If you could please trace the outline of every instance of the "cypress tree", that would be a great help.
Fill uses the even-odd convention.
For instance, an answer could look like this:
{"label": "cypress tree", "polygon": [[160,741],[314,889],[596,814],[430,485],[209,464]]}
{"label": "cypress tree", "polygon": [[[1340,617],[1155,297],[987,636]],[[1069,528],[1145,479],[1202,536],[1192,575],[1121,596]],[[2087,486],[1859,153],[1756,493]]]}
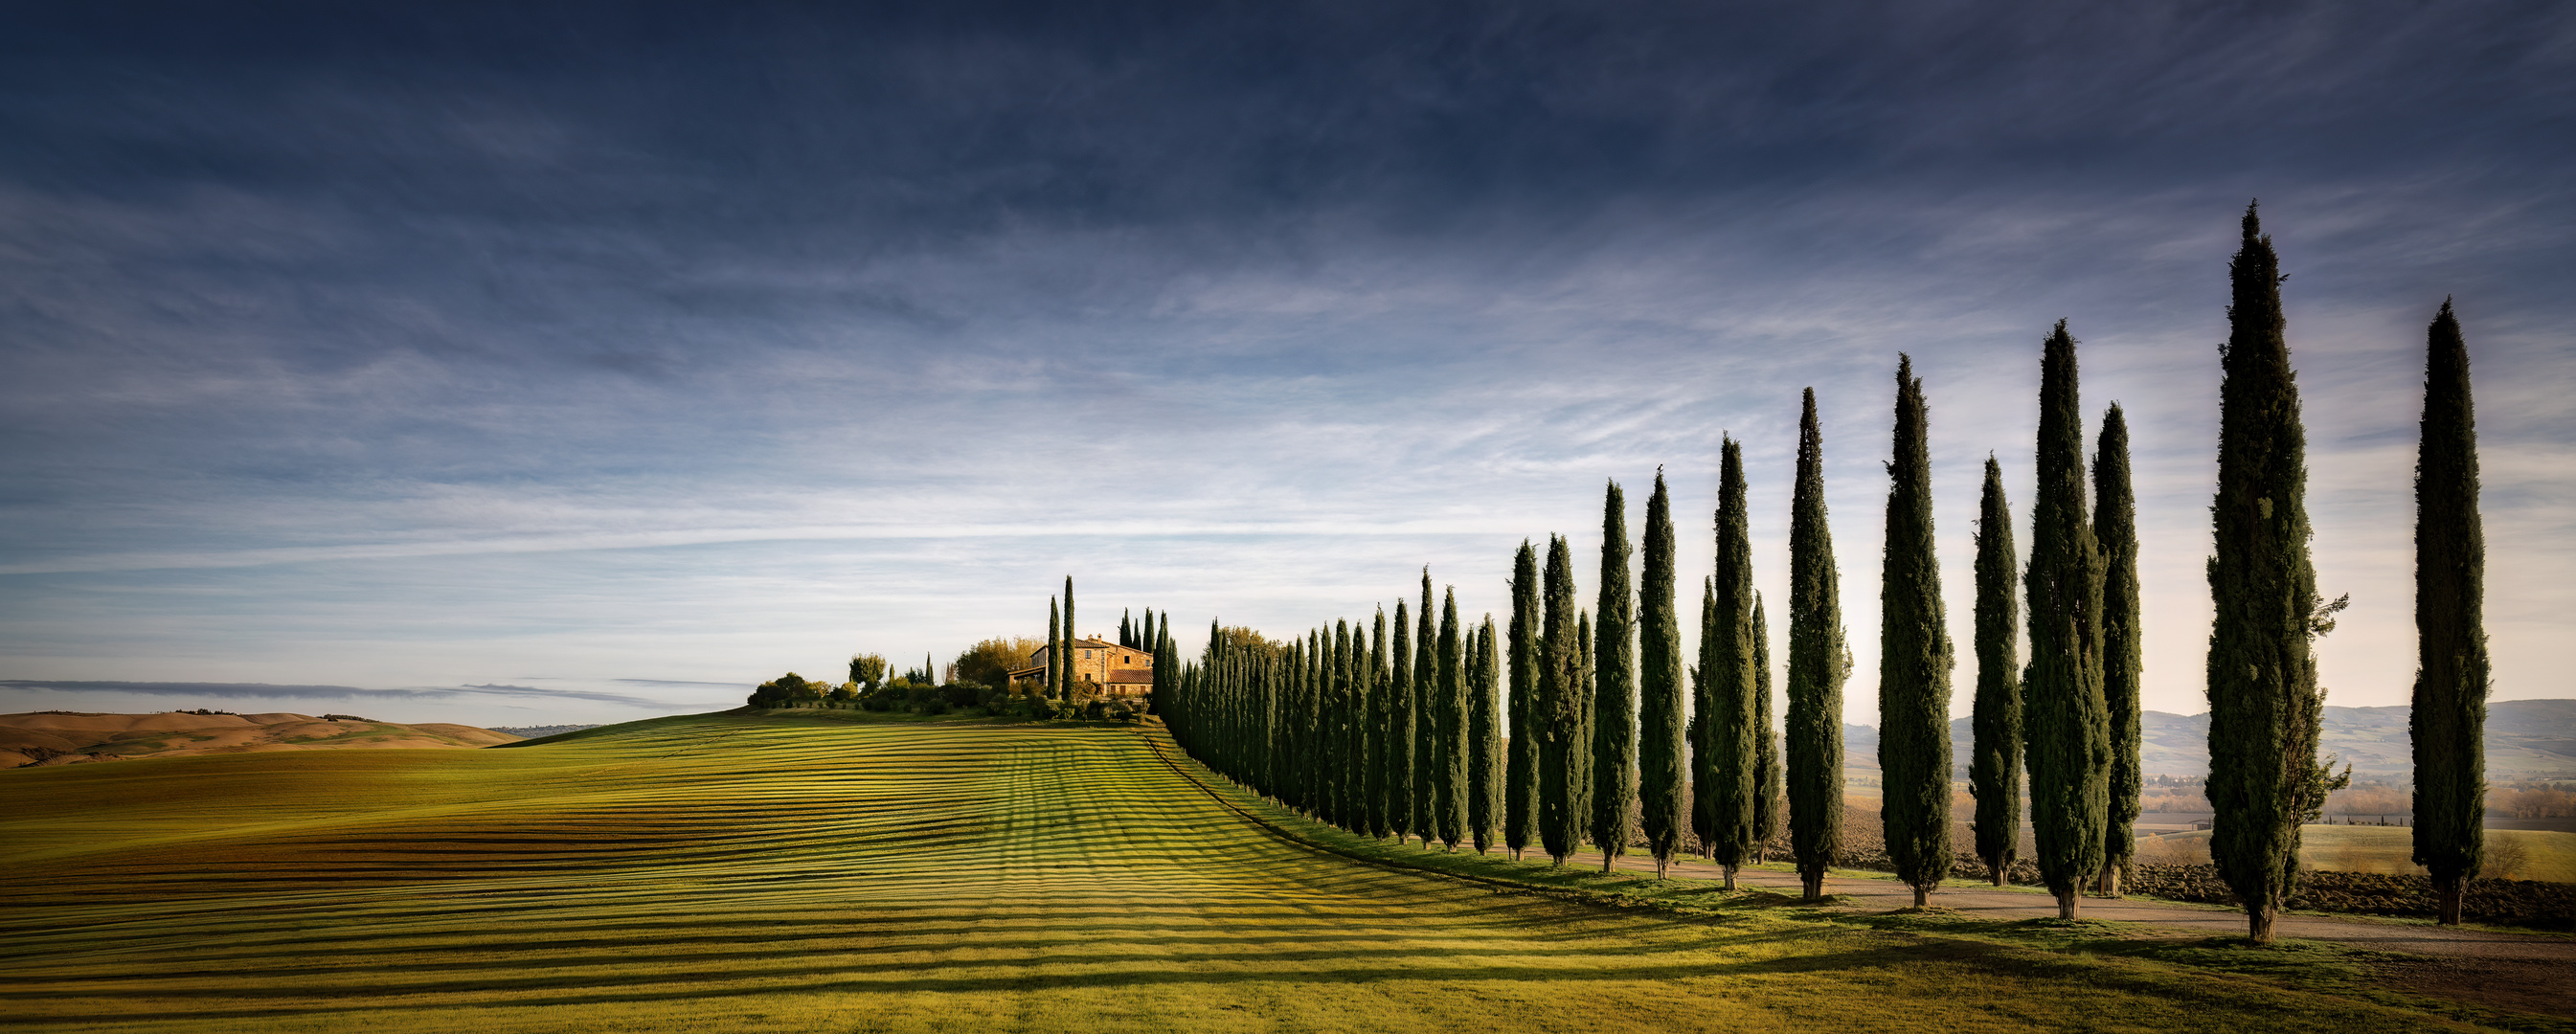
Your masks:
{"label": "cypress tree", "polygon": [[1539,580],[1535,552],[1526,538],[1515,556],[1511,585],[1511,610],[1508,628],[1509,680],[1509,735],[1504,787],[1503,840],[1513,859],[1518,860],[1531,841],[1537,796],[1537,742],[1534,701],[1538,672]]}
{"label": "cypress tree", "polygon": [[1701,855],[1715,859],[1719,802],[1716,797],[1716,752],[1713,745],[1717,708],[1713,693],[1718,624],[1713,577],[1704,577],[1699,627],[1699,648],[1696,662],[1690,669],[1692,711],[1685,728],[1689,752],[1688,770],[1691,782],[1691,828]]}
{"label": "cypress tree", "polygon": [[1483,855],[1493,845],[1502,807],[1502,784],[1504,763],[1497,701],[1498,677],[1496,628],[1489,613],[1470,640],[1467,683],[1470,699],[1469,830],[1476,852]]}
{"label": "cypress tree", "polygon": [[1598,621],[1595,627],[1594,672],[1593,804],[1591,829],[1595,844],[1601,848],[1603,872],[1611,871],[1614,859],[1625,852],[1630,815],[1638,803],[1635,779],[1637,752],[1636,729],[1637,703],[1634,604],[1630,564],[1632,551],[1626,532],[1623,490],[1613,481],[1606,487]]}
{"label": "cypress tree", "polygon": [[1543,622],[1537,645],[1537,677],[1534,697],[1539,795],[1537,813],[1541,843],[1555,864],[1562,865],[1575,849],[1581,834],[1581,811],[1577,808],[1575,777],[1583,755],[1576,747],[1582,724],[1580,656],[1570,552],[1562,536],[1552,536],[1543,579]]}
{"label": "cypress tree", "polygon": [[2043,881],[2058,898],[2063,919],[2078,917],[2081,885],[2097,875],[2103,863],[2111,749],[2109,716],[2103,689],[2102,602],[2106,566],[2086,512],[2087,493],[2075,342],[2062,319],[2044,343],[2031,555],[2024,582],[2031,651],[2024,680],[2025,738],[2037,863]]}
{"label": "cypress tree", "polygon": [[1914,889],[1916,908],[1928,906],[1928,894],[1946,877],[1952,863],[1950,844],[1951,757],[1947,710],[1953,654],[1947,634],[1935,545],[1928,451],[1928,417],[1919,379],[1913,376],[1909,356],[1900,355],[1883,560],[1879,762],[1882,774],[1882,822],[1885,842],[1897,875]]}
{"label": "cypress tree", "polygon": [[1399,598],[1393,620],[1393,646],[1390,660],[1388,702],[1391,717],[1388,725],[1385,762],[1387,791],[1384,803],[1388,822],[1399,846],[1404,843],[1408,835],[1420,830],[1413,817],[1415,766],[1414,759],[1418,717],[1412,682],[1412,634],[1405,600]]}
{"label": "cypress tree", "polygon": [[1638,628],[1639,691],[1638,786],[1642,827],[1660,879],[1668,877],[1672,856],[1679,850],[1687,819],[1682,813],[1684,794],[1684,709],[1681,646],[1676,599],[1675,536],[1667,487],[1659,468],[1647,510]]}
{"label": "cypress tree", "polygon": [[1059,604],[1055,598],[1051,598],[1048,622],[1048,645],[1049,663],[1042,695],[1053,695],[1066,667],[1064,645],[1060,631]]}
{"label": "cypress tree", "polygon": [[1437,796],[1442,788],[1436,768],[1444,762],[1441,746],[1443,709],[1438,678],[1437,644],[1431,584],[1426,567],[1421,578],[1420,608],[1417,613],[1415,664],[1413,674],[1414,705],[1416,714],[1413,821],[1426,849],[1439,833]]}
{"label": "cypress tree", "polygon": [[1754,596],[1753,636],[1757,742],[1756,746],[1757,788],[1755,810],[1756,861],[1766,861],[1770,844],[1782,836],[1787,808],[1781,734],[1775,727],[1773,699],[1774,695],[1767,621],[1760,592]]}
{"label": "cypress tree", "polygon": [[1804,394],[1790,540],[1791,585],[1790,650],[1788,678],[1787,781],[1791,845],[1807,901],[1821,900],[1825,872],[1840,859],[1842,812],[1842,690],[1850,665],[1839,606],[1838,571],[1833,555],[1823,484],[1820,428],[1811,387]]}
{"label": "cypress tree", "polygon": [[2462,891],[2482,866],[2484,780],[2483,730],[2490,675],[2483,616],[2483,535],[2478,503],[2480,486],[2468,353],[2449,298],[2428,329],[2428,358],[2416,487],[2418,507],[2416,621],[2419,633],[2419,672],[2413,689],[2410,725],[2415,777],[2414,860],[2429,870],[2440,901],[2439,923],[2455,926],[2460,920]]}
{"label": "cypress tree", "polygon": [[[2222,354],[2219,478],[2212,509],[2215,553],[2207,566],[2215,610],[2207,668],[2207,693],[2211,705],[2209,797],[2214,813],[2210,852],[2221,875],[2247,907],[2251,939],[2268,944],[2279,907],[2295,886],[2300,826],[2325,780],[2315,763],[2322,705],[2312,645],[2330,609],[2320,605],[2308,546],[2311,530],[2305,510],[2304,430],[2284,333],[2277,257],[2250,204],[2243,219],[2241,248],[2231,263],[2230,335]],[[2033,768],[2034,793],[2042,779]]]}
{"label": "cypress tree", "polygon": [[1134,648],[1138,645],[1132,619],[1133,617],[1132,609],[1122,609],[1122,615],[1118,635],[1118,645],[1123,648]]}
{"label": "cypress tree", "polygon": [[[1596,633],[1588,609],[1577,608],[1576,617],[1575,703],[1578,710],[1576,739],[1569,749],[1569,760],[1573,767],[1568,779],[1573,790],[1572,803],[1579,827],[1588,828],[1593,812],[1596,767],[1593,747],[1596,742],[1598,707],[1594,653]],[[1577,842],[1579,847],[1581,832],[1579,828]]]}
{"label": "cypress tree", "polygon": [[2018,561],[2000,466],[1990,454],[1986,467],[1976,544],[1975,573],[1975,643],[1978,671],[1972,716],[1973,751],[1969,782],[1976,801],[1976,848],[1995,886],[2004,886],[2017,853],[2022,812],[2023,740],[2019,647],[2020,615],[2013,583]]}
{"label": "cypress tree", "polygon": [[2135,856],[2135,824],[2141,812],[2142,772],[2141,757],[2142,629],[2134,497],[2130,474],[2128,433],[2122,408],[2116,403],[2107,409],[2097,443],[2094,477],[2095,534],[2105,562],[2103,610],[2103,682],[2111,749],[2104,854],[2098,892],[2114,898],[2121,896],[2121,874]]}
{"label": "cypress tree", "polygon": [[1722,439],[1720,501],[1716,516],[1716,574],[1709,584],[1702,648],[1703,704],[1700,712],[1707,755],[1699,787],[1709,817],[1702,837],[1712,860],[1723,868],[1727,889],[1733,889],[1738,868],[1759,853],[1771,831],[1758,828],[1764,810],[1757,799],[1766,789],[1759,764],[1772,742],[1767,703],[1767,683],[1757,678],[1752,610],[1754,606],[1746,486],[1740,443],[1729,437]]}
{"label": "cypress tree", "polygon": [[1079,678],[1074,666],[1075,644],[1081,638],[1076,632],[1075,610],[1072,578],[1068,575],[1065,580],[1064,601],[1064,628],[1065,646],[1063,670],[1063,680],[1060,686],[1059,700],[1072,702],[1074,693],[1079,689]]}
{"label": "cypress tree", "polygon": [[1463,649],[1453,586],[1444,593],[1436,662],[1436,697],[1439,712],[1438,751],[1434,766],[1434,810],[1441,840],[1450,852],[1466,837],[1468,744],[1464,741],[1468,722],[1468,710],[1461,663]]}
{"label": "cypress tree", "polygon": [[1381,605],[1374,616],[1365,682],[1369,686],[1368,732],[1363,754],[1367,771],[1365,792],[1370,823],[1369,834],[1381,840],[1394,831],[1387,808],[1389,731],[1394,713],[1387,675],[1387,615]]}
{"label": "cypress tree", "polygon": [[1334,626],[1330,660],[1331,710],[1327,717],[1331,728],[1330,756],[1332,767],[1331,777],[1336,824],[1353,831],[1365,829],[1357,804],[1358,790],[1355,778],[1359,775],[1358,758],[1352,747],[1352,736],[1356,729],[1354,704],[1357,699],[1352,667],[1355,654],[1347,620],[1337,619]]}

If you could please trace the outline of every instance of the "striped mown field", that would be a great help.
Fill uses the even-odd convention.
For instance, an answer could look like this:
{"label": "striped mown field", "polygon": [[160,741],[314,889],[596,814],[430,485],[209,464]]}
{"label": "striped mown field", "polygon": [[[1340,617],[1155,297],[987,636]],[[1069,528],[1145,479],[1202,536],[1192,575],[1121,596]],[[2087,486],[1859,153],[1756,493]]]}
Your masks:
{"label": "striped mown field", "polygon": [[1153,729],[972,722],[871,723],[863,712],[805,712],[663,718],[507,749],[227,755],[0,773],[0,1017],[25,1030],[494,1031],[709,1030],[1416,1030],[1488,1024],[1533,1030],[2411,1030],[2457,1026],[2405,1008],[2129,960],[2097,959],[1813,921],[1770,907],[1699,918],[1571,904],[1321,854],[1274,837],[1221,801]]}

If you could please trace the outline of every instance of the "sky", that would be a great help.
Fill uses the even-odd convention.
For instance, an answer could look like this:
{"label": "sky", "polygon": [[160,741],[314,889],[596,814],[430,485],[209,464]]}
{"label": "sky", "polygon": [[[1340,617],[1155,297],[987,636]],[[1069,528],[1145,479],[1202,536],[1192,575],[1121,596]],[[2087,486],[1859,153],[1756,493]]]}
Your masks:
{"label": "sky", "polygon": [[2404,704],[2413,678],[2411,480],[2427,321],[2453,297],[2474,356],[2497,699],[2576,697],[2576,404],[2576,7],[2560,4],[1191,4],[74,4],[14,11],[0,61],[0,710],[279,710],[488,725],[607,722],[728,706],[782,672],[837,677],[854,651],[943,663],[979,638],[1041,635],[1049,597],[1071,575],[1082,632],[1112,635],[1122,610],[1170,612],[1186,653],[1213,619],[1284,635],[1391,606],[1428,570],[1469,615],[1503,613],[1517,544],[1568,535],[1584,593],[1596,589],[1604,486],[1624,486],[1633,536],[1660,467],[1680,516],[1684,584],[1709,573],[1720,436],[1745,443],[1758,589],[1780,599],[1800,389],[1817,392],[1852,674],[1848,718],[1876,725],[1878,571],[1897,355],[1911,354],[1929,400],[1940,556],[1957,652],[1955,715],[1974,686],[1968,594],[1981,464],[1998,459],[2027,542],[2040,341],[2061,317],[2079,339],[2085,411],[2122,404],[2135,439],[2149,710],[2200,712],[2226,265],[2250,200],[2276,243],[2304,409],[2319,586],[2353,604],[2318,650],[2331,704]]}

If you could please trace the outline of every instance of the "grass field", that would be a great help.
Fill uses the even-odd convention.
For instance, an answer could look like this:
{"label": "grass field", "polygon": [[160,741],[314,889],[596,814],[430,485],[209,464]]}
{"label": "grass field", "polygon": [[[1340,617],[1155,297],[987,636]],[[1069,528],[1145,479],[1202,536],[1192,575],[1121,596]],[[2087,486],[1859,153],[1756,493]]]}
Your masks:
{"label": "grass field", "polygon": [[[2405,875],[2422,871],[2412,861],[2412,829],[2394,826],[2309,825],[2301,828],[2301,859],[2313,869]],[[2576,883],[2576,832],[2490,829],[2487,834],[2489,848],[2483,876]],[[2208,863],[2207,831],[2168,834],[2142,842],[2140,860],[2173,864],[2204,864]]]}
{"label": "grass field", "polygon": [[1411,1030],[1469,1024],[1552,1031],[1693,1030],[2467,1030],[2412,1006],[2186,966],[1823,921],[1752,894],[1707,917],[1605,909],[1357,863],[1283,842],[1221,805],[1134,728],[869,721],[863,712],[664,718],[511,749],[233,755],[0,772],[0,1014],[24,1030],[496,1031],[594,1030]]}

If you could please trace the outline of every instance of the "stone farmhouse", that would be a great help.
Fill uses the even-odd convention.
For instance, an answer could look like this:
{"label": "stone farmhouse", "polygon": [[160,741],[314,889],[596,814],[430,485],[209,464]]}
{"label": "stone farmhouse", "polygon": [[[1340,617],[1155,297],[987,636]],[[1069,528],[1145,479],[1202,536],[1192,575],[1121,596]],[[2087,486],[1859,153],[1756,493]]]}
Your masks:
{"label": "stone farmhouse", "polygon": [[[1149,651],[1124,647],[1098,638],[1081,638],[1072,643],[1071,672],[1083,691],[1111,698],[1142,698],[1150,694],[1153,677],[1153,658]],[[1037,688],[1048,685],[1052,647],[1041,647],[1030,655],[1028,667],[1011,671],[1008,676],[1015,686],[1027,681]]]}

